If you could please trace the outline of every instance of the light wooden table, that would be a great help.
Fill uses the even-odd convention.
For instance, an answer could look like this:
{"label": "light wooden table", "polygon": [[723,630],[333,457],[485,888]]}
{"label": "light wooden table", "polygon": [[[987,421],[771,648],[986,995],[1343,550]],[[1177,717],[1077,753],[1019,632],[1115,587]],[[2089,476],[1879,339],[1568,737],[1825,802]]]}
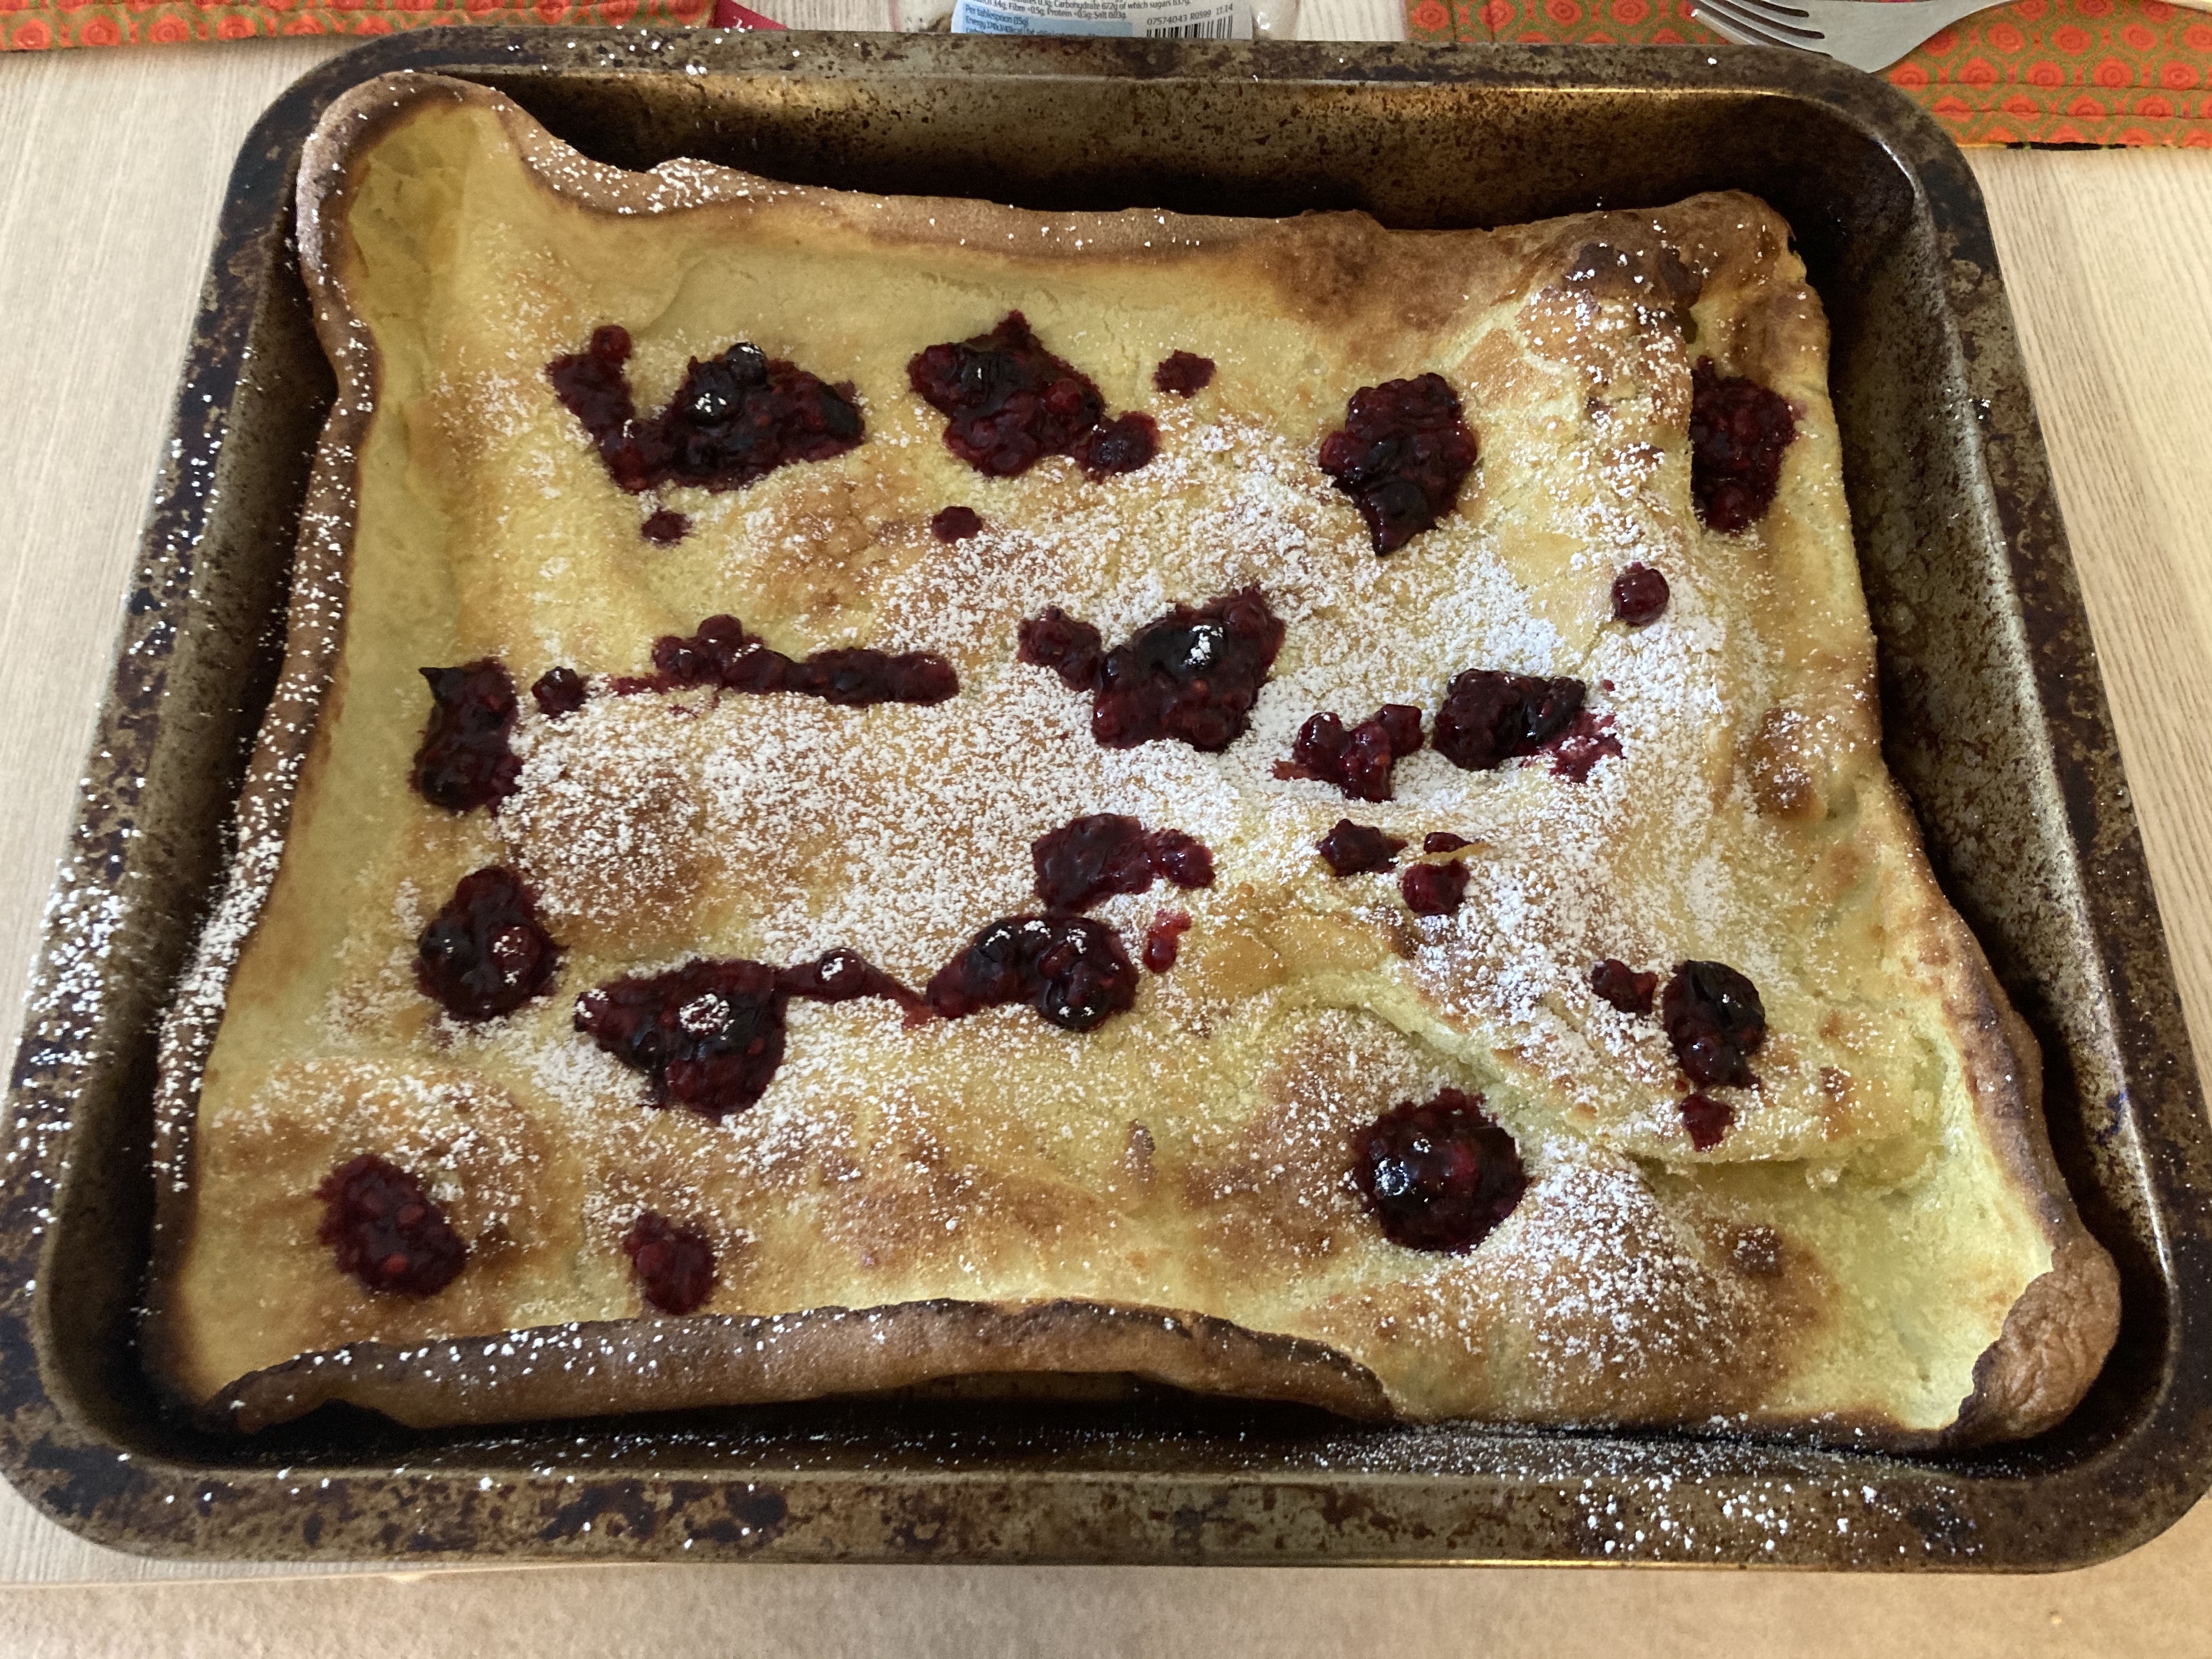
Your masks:
{"label": "light wooden table", "polygon": [[[1489,1572],[592,1567],[275,1578],[270,1571],[145,1563],[88,1547],[0,1492],[0,1654],[435,1651],[674,1652],[710,1638],[717,1650],[787,1654],[1211,1651],[1231,1654],[1700,1652],[2201,1653],[2212,1638],[2212,1506],[2120,1563],[2057,1579],[1895,1580],[1511,1570]],[[327,43],[258,43],[0,59],[0,399],[9,458],[0,481],[0,1052],[13,1052],[15,1014],[91,725],[230,157],[251,121],[284,84],[330,53]],[[1973,161],[1990,204],[2203,1066],[2212,1063],[2212,152],[1978,153]],[[1307,0],[1310,36],[1386,39],[1398,33],[1396,0]],[[784,0],[789,21],[867,26],[886,0]]]}

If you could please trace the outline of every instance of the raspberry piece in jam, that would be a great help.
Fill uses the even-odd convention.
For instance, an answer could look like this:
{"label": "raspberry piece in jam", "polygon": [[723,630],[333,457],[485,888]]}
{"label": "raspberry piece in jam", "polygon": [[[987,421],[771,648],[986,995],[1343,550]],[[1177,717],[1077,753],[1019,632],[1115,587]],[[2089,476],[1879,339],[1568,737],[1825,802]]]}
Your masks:
{"label": "raspberry piece in jam", "polygon": [[982,518],[973,508],[962,505],[954,505],[940,509],[929,521],[930,532],[937,539],[948,545],[981,534],[983,525]]}
{"label": "raspberry piece in jam", "polygon": [[1712,529],[1729,534],[1743,530],[1765,514],[1777,491],[1784,453],[1795,436],[1794,419],[1788,402],[1778,393],[1744,378],[1720,379],[1710,357],[1699,359],[1693,369],[1689,436],[1692,447],[1692,493],[1699,518]]}
{"label": "raspberry piece in jam", "polygon": [[419,936],[416,973],[418,988],[456,1019],[478,1021],[510,1013],[550,987],[557,966],[560,951],[537,921],[530,890],[513,871],[493,866],[462,878],[451,898]]}
{"label": "raspberry piece in jam", "polygon": [[1137,973],[1114,929],[1085,917],[1014,916],[994,922],[977,933],[963,951],[933,977],[925,992],[929,1006],[943,1018],[958,1018],[988,1006],[1029,1002],[1047,1022],[1073,1031],[1087,1031],[1134,1005]]}
{"label": "raspberry piece in jam", "polygon": [[1317,845],[1317,851],[1336,878],[1387,871],[1407,843],[1403,838],[1393,836],[1376,827],[1359,824],[1347,818],[1340,820]]}
{"label": "raspberry piece in jam", "polygon": [[1402,1102],[1353,1136],[1352,1179],[1387,1238],[1402,1247],[1455,1254],[1473,1249],[1514,1210],[1529,1182],[1512,1137],[1481,1111],[1482,1097],[1447,1087],[1428,1103]]}
{"label": "raspberry piece in jam", "polygon": [[555,359],[546,370],[558,398],[591,435],[616,484],[632,494],[672,483],[721,491],[744,487],[786,464],[827,459],[857,447],[864,425],[849,387],[833,387],[788,362],[768,358],[757,346],[740,341],[716,358],[690,360],[684,380],[666,408],[657,416],[639,417],[625,372],[633,342],[624,329],[608,325],[595,331],[586,352]]}
{"label": "raspberry piece in jam", "polygon": [[1216,374],[1216,363],[1211,359],[1178,349],[1159,362],[1153,370],[1152,381],[1157,391],[1188,398],[1211,384]]}
{"label": "raspberry piece in jam", "polygon": [[1466,866],[1459,860],[1443,863],[1411,865],[1401,873],[1400,884],[1402,896],[1408,908],[1419,915],[1447,915],[1457,913],[1463,904],[1469,878]]}
{"label": "raspberry piece in jam", "polygon": [[457,813],[494,804],[514,792],[521,765],[508,743],[518,714],[518,702],[509,673],[497,659],[485,658],[459,667],[420,669],[433,697],[433,709],[415,759],[413,780],[416,792],[433,805]]}
{"label": "raspberry piece in jam", "polygon": [[1146,832],[1139,819],[1123,815],[1097,814],[1079,817],[1031,842],[1036,895],[1049,912],[1079,913],[1109,895],[1147,891],[1157,875],[1188,889],[1211,886],[1214,876],[1211,850],[1194,838],[1174,829]]}
{"label": "raspberry piece in jam", "polygon": [[1146,968],[1155,975],[1166,973],[1174,967],[1178,958],[1181,936],[1191,927],[1192,917],[1182,911],[1159,911],[1146,931],[1140,957]]}
{"label": "raspberry piece in jam", "polygon": [[1422,845],[1423,853],[1429,854],[1444,854],[1463,849],[1474,844],[1468,839],[1451,832],[1430,832],[1425,836]]}
{"label": "raspberry piece in jam", "polygon": [[1553,772],[1575,783],[1585,782],[1600,759],[1619,757],[1625,751],[1613,731],[1614,720],[1611,714],[1596,714],[1586,708],[1579,710],[1565,729],[1546,742],[1542,748],[1548,754]]}
{"label": "raspberry piece in jam", "polygon": [[1656,973],[1638,972],[1618,959],[1604,958],[1594,965],[1588,976],[1593,991],[1602,1000],[1624,1014],[1648,1015],[1651,1012],[1658,980]]}
{"label": "raspberry piece in jam", "polygon": [[1757,988],[1747,977],[1728,965],[1716,962],[1692,960],[1678,963],[1662,995],[1661,1018],[1682,1069],[1699,1087],[1719,1085],[1750,1087],[1756,1080],[1747,1060],[1762,1047],[1766,1032],[1765,1015]]}
{"label": "raspberry piece in jam", "polygon": [[662,508],[647,516],[641,525],[641,538],[658,545],[673,545],[681,542],[690,528],[690,521],[687,515],[671,509]]}
{"label": "raspberry piece in jam", "polygon": [[1632,626],[1643,626],[1655,621],[1666,611],[1671,591],[1662,573],[1639,562],[1626,566],[1614,580],[1610,592],[1613,617]]}
{"label": "raspberry piece in jam", "polygon": [[460,1273],[468,1249],[415,1176],[377,1155],[364,1154],[334,1170],[315,1190],[325,1210],[319,1231],[319,1242],[333,1247],[339,1270],[355,1275],[368,1291],[427,1297],[443,1289]]}
{"label": "raspberry piece in jam", "polygon": [[1468,770],[1493,770],[1509,758],[1533,754],[1568,727],[1581,709],[1587,687],[1572,678],[1542,678],[1479,669],[1464,672],[1453,680],[1436,720],[1431,739],[1433,746],[1455,765]]}
{"label": "raspberry piece in jam", "polygon": [[1694,1091],[1679,1100],[1680,1115],[1695,1150],[1709,1151],[1720,1143],[1733,1123],[1734,1109],[1729,1103]]}
{"label": "raspberry piece in jam", "polygon": [[1463,479],[1476,460],[1476,441],[1462,416],[1461,403],[1442,376],[1430,373],[1357,391],[1348,404],[1345,427],[1325,438],[1319,451],[1320,469],[1352,501],[1366,524],[1376,554],[1392,553],[1451,510]]}
{"label": "raspberry piece in jam", "polygon": [[746,633],[739,619],[725,615],[708,617],[692,636],[664,635],[653,646],[653,676],[617,679],[614,689],[623,695],[709,684],[739,693],[809,695],[843,706],[860,707],[890,702],[930,705],[947,700],[959,690],[957,672],[946,659],[933,653],[885,653],[868,647],[842,647],[820,651],[798,661],[768,647],[763,641]]}
{"label": "raspberry piece in jam", "polygon": [[550,720],[559,720],[583,707],[588,697],[588,684],[577,671],[562,665],[546,671],[532,686],[532,695],[542,714]]}
{"label": "raspberry piece in jam", "polygon": [[678,1228],[657,1212],[642,1211],[620,1243],[640,1282],[643,1300],[658,1312],[678,1316],[690,1314],[705,1303],[714,1285],[714,1254],[709,1240],[696,1231]]}
{"label": "raspberry piece in jam", "polygon": [[1048,455],[1072,455],[1095,476],[1135,470],[1150,460],[1156,450],[1156,431],[1148,417],[1131,415],[1108,423],[1103,398],[1092,380],[1046,349],[1019,312],[1012,312],[988,335],[930,346],[909,360],[907,374],[913,391],[947,419],[944,442],[957,458],[988,476],[1016,477]]}
{"label": "raspberry piece in jam", "polygon": [[1419,749],[1423,738],[1420,710],[1409,705],[1385,704],[1374,715],[1348,731],[1334,712],[1319,713],[1307,720],[1295,739],[1291,760],[1275,763],[1274,775],[1279,778],[1308,778],[1333,784],[1351,799],[1375,802],[1392,799],[1391,773],[1395,761]]}
{"label": "raspberry piece in jam", "polygon": [[1192,607],[1178,604],[1169,614],[1141,627],[1122,644],[1103,653],[1098,630],[1054,608],[1019,626],[1019,660],[1054,671],[1071,689],[1093,696],[1091,734],[1103,747],[1127,748],[1162,738],[1179,739],[1204,752],[1218,752],[1241,737],[1284,638],[1285,628],[1257,588],[1246,588]]}

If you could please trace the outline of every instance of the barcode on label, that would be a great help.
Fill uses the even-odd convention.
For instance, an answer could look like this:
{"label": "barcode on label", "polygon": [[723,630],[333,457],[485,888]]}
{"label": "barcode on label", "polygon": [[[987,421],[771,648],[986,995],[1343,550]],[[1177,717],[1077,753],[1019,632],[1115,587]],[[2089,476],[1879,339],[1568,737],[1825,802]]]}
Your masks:
{"label": "barcode on label", "polygon": [[1147,25],[1146,33],[1149,38],[1208,39],[1228,40],[1232,38],[1233,16],[1189,22]]}

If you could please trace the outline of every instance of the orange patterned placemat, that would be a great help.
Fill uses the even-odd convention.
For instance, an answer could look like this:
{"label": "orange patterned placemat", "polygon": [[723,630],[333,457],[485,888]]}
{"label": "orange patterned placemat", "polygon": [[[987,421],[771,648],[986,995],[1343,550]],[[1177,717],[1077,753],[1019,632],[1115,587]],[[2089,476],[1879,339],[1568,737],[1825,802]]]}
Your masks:
{"label": "orange patterned placemat", "polygon": [[659,23],[776,29],[783,26],[729,0],[0,0],[0,50],[42,50],[287,35],[378,35],[419,27],[534,22],[559,27]]}
{"label": "orange patterned placemat", "polygon": [[[2212,147],[2212,15],[2156,0],[2014,0],[1943,30],[1885,74],[1891,82],[1924,106],[1963,144],[2038,143]],[[1410,40],[1436,41],[1719,44],[1722,39],[1693,20],[1689,0],[1405,0]]]}

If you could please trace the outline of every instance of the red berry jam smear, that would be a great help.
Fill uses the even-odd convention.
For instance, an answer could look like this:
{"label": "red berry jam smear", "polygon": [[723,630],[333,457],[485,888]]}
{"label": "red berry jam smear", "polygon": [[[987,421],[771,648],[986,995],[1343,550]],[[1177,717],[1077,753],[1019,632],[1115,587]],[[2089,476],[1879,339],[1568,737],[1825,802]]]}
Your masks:
{"label": "red berry jam smear", "polygon": [[419,989],[458,1020],[479,1021],[510,1013],[550,987],[560,951],[537,921],[531,891],[513,871],[493,866],[466,875],[419,938],[415,975]]}
{"label": "red berry jam smear", "polygon": [[948,544],[970,538],[981,533],[984,524],[981,515],[969,507],[955,505],[945,507],[933,515],[929,522],[930,532],[936,539]]}
{"label": "red berry jam smear", "polygon": [[1474,844],[1468,839],[1451,832],[1437,831],[1425,834],[1422,845],[1423,853],[1429,854],[1446,854],[1463,849]]}
{"label": "red berry jam smear", "polygon": [[1732,1104],[1697,1091],[1683,1097],[1678,1103],[1681,1119],[1695,1149],[1706,1152],[1720,1144],[1733,1122],[1734,1110]]}
{"label": "red berry jam smear", "polygon": [[1143,965],[1155,975],[1169,972],[1178,960],[1181,936],[1192,927],[1192,919],[1185,911],[1160,911],[1147,929],[1141,952]]}
{"label": "red berry jam smear", "polygon": [[1211,850],[1179,830],[1145,830],[1139,818],[1121,815],[1096,814],[1079,817],[1032,841],[1030,851],[1036,872],[1036,894],[1049,912],[1079,913],[1109,895],[1146,892],[1157,875],[1185,888],[1210,887],[1214,875]]}
{"label": "red berry jam smear", "polygon": [[364,1154],[332,1170],[315,1192],[325,1208],[318,1238],[333,1248],[339,1271],[354,1274],[368,1291],[427,1297],[443,1289],[461,1272],[468,1249],[414,1176],[375,1154]]}
{"label": "red berry jam smear", "polygon": [[1655,621],[1666,611],[1670,597],[1670,588],[1662,572],[1638,562],[1626,566],[1613,580],[1610,593],[1613,617],[1632,626],[1644,626]]}
{"label": "red berry jam smear", "polygon": [[1457,913],[1463,904],[1470,877],[1463,863],[1456,861],[1411,865],[1400,874],[1401,893],[1408,908],[1419,915],[1447,915]]}
{"label": "red berry jam smear", "polygon": [[1307,720],[1295,739],[1291,760],[1275,763],[1274,775],[1279,778],[1307,778],[1333,784],[1351,799],[1376,803],[1392,799],[1391,773],[1395,761],[1419,750],[1423,738],[1420,710],[1409,705],[1385,704],[1372,717],[1347,730],[1334,712],[1319,713]]}
{"label": "red berry jam smear", "polygon": [[588,699],[588,684],[582,675],[567,665],[558,665],[545,672],[532,686],[532,696],[542,714],[550,720],[560,720],[580,708]]}
{"label": "red berry jam smear", "polygon": [[890,1000],[902,1007],[911,1023],[928,1016],[927,1004],[922,996],[874,965],[858,951],[839,947],[812,962],[784,968],[777,975],[778,988],[787,995],[830,1005],[871,996]]}
{"label": "red berry jam smear", "polygon": [[1079,916],[1016,916],[996,921],[978,933],[963,952],[933,977],[925,992],[929,1006],[943,1018],[958,1018],[988,1006],[1027,1002],[1048,1023],[1072,1031],[1087,1031],[1134,1005],[1137,975],[1115,929]]}
{"label": "red berry jam smear", "polygon": [[1319,451],[1320,469],[1352,501],[1366,524],[1376,554],[1391,554],[1451,510],[1463,480],[1476,461],[1476,441],[1462,416],[1461,403],[1442,376],[1430,373],[1357,391],[1348,404],[1345,427],[1324,438]]}
{"label": "red berry jam smear", "polygon": [[1583,783],[1601,758],[1620,757],[1624,751],[1613,728],[1613,715],[1580,709],[1566,728],[1543,744],[1553,772],[1572,782]]}
{"label": "red berry jam smear", "polygon": [[683,381],[667,406],[655,417],[638,416],[625,370],[633,344],[626,330],[612,325],[596,329],[586,352],[554,359],[546,372],[561,401],[589,432],[615,483],[633,494],[670,483],[725,491],[746,486],[787,464],[828,459],[858,446],[864,423],[849,387],[831,387],[812,374],[741,341],[714,359],[691,359]]}
{"label": "red berry jam smear", "polygon": [[714,1253],[709,1240],[696,1231],[678,1228],[665,1218],[650,1210],[641,1212],[620,1243],[639,1280],[644,1302],[659,1312],[677,1316],[690,1314],[707,1301],[714,1285]]}
{"label": "red berry jam smear", "polygon": [[862,647],[822,650],[798,661],[768,647],[763,640],[747,634],[740,620],[723,614],[704,619],[693,636],[662,635],[653,646],[653,676],[618,678],[613,684],[617,693],[628,694],[708,685],[739,693],[785,693],[817,696],[839,706],[860,707],[890,702],[930,705],[946,701],[959,690],[957,672],[946,659],[933,653],[887,653]]}
{"label": "red berry jam smear", "polygon": [[1353,1135],[1352,1179],[1387,1238],[1405,1248],[1457,1254],[1474,1249],[1515,1209],[1529,1182],[1512,1137],[1481,1111],[1482,1097],[1447,1087],[1428,1103],[1403,1102]]}
{"label": "red berry jam smear", "polygon": [[1192,607],[1180,604],[1107,653],[1097,629],[1054,608],[1019,626],[1019,660],[1054,671],[1070,689],[1092,694],[1091,735],[1103,746],[1120,749],[1171,738],[1204,752],[1219,752],[1242,735],[1284,638],[1285,628],[1257,588],[1249,587]]}
{"label": "red berry jam smear", "polygon": [[1747,1064],[1748,1057],[1760,1050],[1766,1034],[1765,1016],[1759,994],[1750,979],[1728,965],[1716,962],[1692,960],[1679,963],[1666,986],[1661,1001],[1662,1019],[1681,1068],[1698,1085],[1750,1086],[1757,1081]]}
{"label": "red berry jam smear", "polygon": [[1360,824],[1347,818],[1340,820],[1317,845],[1317,851],[1336,878],[1387,871],[1407,843],[1403,838],[1390,836],[1376,827]]}
{"label": "red berry jam smear", "polygon": [[689,532],[690,521],[687,515],[672,509],[664,508],[656,511],[646,518],[641,525],[641,534],[643,539],[659,545],[667,546],[679,544]]}
{"label": "red berry jam smear", "polygon": [[988,335],[930,346],[908,361],[908,377],[913,391],[947,419],[945,443],[956,456],[986,476],[1016,477],[1048,455],[1070,454],[1095,476],[1133,471],[1149,462],[1157,448],[1155,428],[1147,416],[1130,416],[1106,423],[1104,400],[1092,380],[1045,349],[1019,312],[1012,312]]}
{"label": "red berry jam smear", "polygon": [[1592,990],[1602,1000],[1624,1014],[1649,1015],[1652,1011],[1658,978],[1656,973],[1637,971],[1619,959],[1606,958],[1593,965],[1589,976]]}
{"label": "red berry jam smear", "polygon": [[1692,493],[1699,518],[1712,529],[1729,534],[1743,530],[1765,514],[1777,491],[1784,453],[1796,434],[1790,404],[1778,394],[1745,378],[1720,379],[1710,358],[1701,358],[1694,367],[1689,434],[1692,448]]}
{"label": "red berry jam smear", "polygon": [[1214,360],[1178,349],[1159,362],[1153,371],[1152,382],[1157,391],[1188,398],[1211,384],[1217,372]]}
{"label": "red berry jam smear", "polygon": [[1581,708],[1587,689],[1582,681],[1570,678],[1542,678],[1479,669],[1464,672],[1453,680],[1434,724],[1432,745],[1454,764],[1468,770],[1493,770],[1509,758],[1533,754],[1570,726]]}
{"label": "red berry jam smear", "polygon": [[487,658],[458,667],[421,669],[433,699],[433,708],[414,762],[413,781],[417,793],[431,804],[457,813],[494,805],[514,792],[521,765],[508,743],[517,717],[518,702],[508,672],[497,659]]}

